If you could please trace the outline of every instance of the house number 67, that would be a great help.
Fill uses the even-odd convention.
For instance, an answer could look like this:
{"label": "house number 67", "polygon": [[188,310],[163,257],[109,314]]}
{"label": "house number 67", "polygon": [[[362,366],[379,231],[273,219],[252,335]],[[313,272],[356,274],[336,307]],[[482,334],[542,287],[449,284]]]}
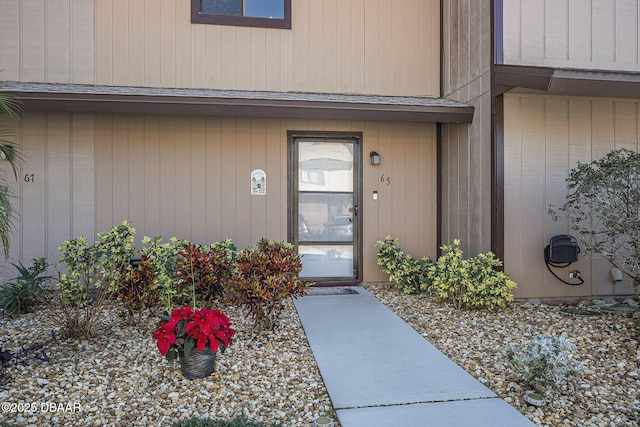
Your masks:
{"label": "house number 67", "polygon": [[24,177],[24,181],[28,183],[34,182],[35,176],[35,174],[31,173],[33,174],[26,174]]}

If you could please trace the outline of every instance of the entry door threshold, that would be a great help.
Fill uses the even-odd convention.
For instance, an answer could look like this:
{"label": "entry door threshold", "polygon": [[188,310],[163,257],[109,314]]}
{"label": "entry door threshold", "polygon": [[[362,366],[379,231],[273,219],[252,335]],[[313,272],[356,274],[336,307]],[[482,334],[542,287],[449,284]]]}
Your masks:
{"label": "entry door threshold", "polygon": [[305,280],[312,283],[312,287],[328,287],[355,286],[359,286],[363,283],[359,280],[348,280],[340,281],[326,280],[300,279]]}

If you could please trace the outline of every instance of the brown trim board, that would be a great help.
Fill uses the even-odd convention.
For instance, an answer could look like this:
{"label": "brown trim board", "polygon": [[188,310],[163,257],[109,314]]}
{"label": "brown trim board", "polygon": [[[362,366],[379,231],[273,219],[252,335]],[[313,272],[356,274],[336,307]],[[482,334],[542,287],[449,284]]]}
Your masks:
{"label": "brown trim board", "polygon": [[519,66],[511,65],[494,65],[493,75],[494,79],[494,94],[499,95],[513,88],[520,88],[537,90],[564,95],[623,97],[640,97],[640,73],[609,72],[593,70],[559,69],[544,67]]}
{"label": "brown trim board", "polygon": [[491,120],[492,132],[492,203],[491,226],[491,248],[498,258],[504,260],[504,236],[505,232],[504,227],[504,112],[503,95],[492,97],[493,111]]}
{"label": "brown trim board", "polygon": [[501,94],[508,89],[501,91],[503,89],[497,81],[497,74],[496,70],[501,66],[496,64],[503,61],[502,54],[503,34],[502,29],[502,20],[503,0],[491,0],[491,37],[492,41],[491,46],[491,110],[490,116],[491,138],[491,232],[490,243],[492,252],[500,259],[504,260],[504,131],[503,98]]}
{"label": "brown trim board", "polygon": [[[23,90],[20,83],[0,82],[0,89],[21,101],[25,111],[148,114],[194,115],[318,119],[406,121],[418,122],[471,123],[475,107],[467,104],[440,98],[396,97],[381,97],[358,95],[343,95],[238,91],[192,90],[145,88],[113,88],[101,86],[87,88],[80,85],[67,85],[60,90],[59,85],[45,84],[47,91],[39,90],[37,84],[28,84],[30,90]],[[203,96],[194,96],[194,92]]]}

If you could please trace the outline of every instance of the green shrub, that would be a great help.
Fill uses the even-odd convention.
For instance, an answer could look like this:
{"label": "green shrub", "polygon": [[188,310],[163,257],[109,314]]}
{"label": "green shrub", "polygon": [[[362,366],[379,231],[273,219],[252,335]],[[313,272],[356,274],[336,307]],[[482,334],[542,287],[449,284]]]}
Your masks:
{"label": "green shrub", "polygon": [[397,287],[406,294],[416,294],[429,288],[430,282],[427,275],[428,269],[432,265],[432,261],[427,257],[417,259],[401,250],[398,246],[398,240],[387,236],[385,239],[376,243],[378,250],[376,262],[382,269],[383,272],[389,274],[389,280],[396,283]]}
{"label": "green shrub", "polygon": [[154,275],[160,301],[165,311],[169,314],[174,306],[176,299],[180,299],[183,295],[178,290],[174,277],[178,269],[177,261],[179,252],[187,241],[173,237],[166,243],[162,243],[162,238],[158,236],[151,238],[144,236],[142,240],[143,246],[141,253],[149,259],[149,266],[152,270]]}
{"label": "green shrub", "polygon": [[538,336],[520,345],[511,344],[503,353],[513,366],[519,379],[539,392],[546,388],[546,393],[551,395],[563,385],[570,376],[575,376],[584,371],[584,364],[574,359],[573,354],[578,348],[563,334],[559,336],[552,336],[548,337]]}
{"label": "green shrub", "polygon": [[456,239],[451,245],[445,245],[441,247],[443,254],[428,270],[428,276],[431,281],[430,289],[439,299],[448,300],[457,308],[480,309],[487,309],[492,310],[498,307],[505,307],[506,303],[513,300],[511,289],[516,287],[516,283],[508,279],[508,274],[495,269],[503,264],[493,253],[480,254],[473,258],[467,260],[463,258],[463,253],[460,247],[460,241]]}
{"label": "green shrub", "polygon": [[19,282],[15,283],[7,283],[0,286],[0,309],[3,314],[10,316],[18,316],[25,313],[31,312],[33,307],[37,304],[38,298],[38,291],[23,282]]}
{"label": "green shrub", "polygon": [[432,281],[430,290],[441,300],[450,300],[457,309],[463,308],[463,298],[464,292],[471,280],[469,273],[468,262],[463,259],[463,252],[459,247],[460,241],[456,239],[452,245],[445,245],[441,247],[443,253],[428,271],[428,276]]}
{"label": "green shrub", "polygon": [[121,225],[113,227],[107,232],[98,234],[98,240],[90,246],[83,236],[62,243],[59,249],[61,251],[60,260],[67,272],[60,274],[58,289],[47,296],[47,303],[49,319],[62,328],[64,335],[69,338],[85,338],[93,336],[106,301],[117,289],[119,284],[131,269],[130,259],[137,253],[134,243],[135,229],[125,220]]}
{"label": "green shrub", "polygon": [[6,315],[19,315],[33,311],[34,308],[40,304],[41,298],[43,291],[43,287],[52,277],[44,274],[49,266],[45,258],[38,258],[33,260],[32,267],[25,267],[22,263],[12,264],[18,271],[20,275],[9,282],[0,286],[0,308]]}
{"label": "green shrub", "polygon": [[254,321],[254,325],[257,330],[274,330],[278,323],[283,304],[285,299],[304,295],[309,283],[300,280],[299,275],[302,268],[300,257],[295,251],[293,245],[287,243],[272,241],[264,238],[259,241],[257,248],[249,247],[243,250],[237,255],[233,277],[227,289],[227,299],[230,303],[244,308]]}
{"label": "green shrub", "polygon": [[[231,420],[217,419],[204,419],[193,417],[187,420],[181,421],[173,425],[173,427],[266,427],[264,423],[260,422],[253,422],[248,420],[242,415]],[[272,423],[267,427],[280,427],[281,423]]]}
{"label": "green shrub", "polygon": [[[230,239],[217,242],[210,245],[195,244],[185,240],[172,237],[169,242],[163,243],[160,235],[153,238],[146,236],[142,240],[143,245],[141,260],[147,259],[144,272],[135,273],[130,278],[142,286],[141,279],[149,288],[145,294],[139,294],[140,299],[154,304],[159,302],[168,316],[174,307],[187,304],[194,306],[211,306],[215,300],[223,296],[225,287],[231,278],[236,252],[236,248]],[[139,287],[140,291],[144,291],[145,287]]]}
{"label": "green shrub", "polygon": [[463,299],[466,308],[475,309],[485,309],[492,310],[496,308],[505,308],[506,304],[514,299],[512,291],[517,285],[515,282],[509,279],[509,274],[497,269],[503,265],[501,260],[497,259],[491,251],[486,253],[481,253],[468,260],[469,266],[469,273],[471,280],[468,284]]}

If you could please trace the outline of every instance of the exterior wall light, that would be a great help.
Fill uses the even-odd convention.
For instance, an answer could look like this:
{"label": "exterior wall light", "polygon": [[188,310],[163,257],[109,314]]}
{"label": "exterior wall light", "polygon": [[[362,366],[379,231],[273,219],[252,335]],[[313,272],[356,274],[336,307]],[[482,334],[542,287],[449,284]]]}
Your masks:
{"label": "exterior wall light", "polygon": [[373,152],[370,152],[371,165],[380,165],[380,163],[381,159],[379,154],[375,151],[371,151]]}

